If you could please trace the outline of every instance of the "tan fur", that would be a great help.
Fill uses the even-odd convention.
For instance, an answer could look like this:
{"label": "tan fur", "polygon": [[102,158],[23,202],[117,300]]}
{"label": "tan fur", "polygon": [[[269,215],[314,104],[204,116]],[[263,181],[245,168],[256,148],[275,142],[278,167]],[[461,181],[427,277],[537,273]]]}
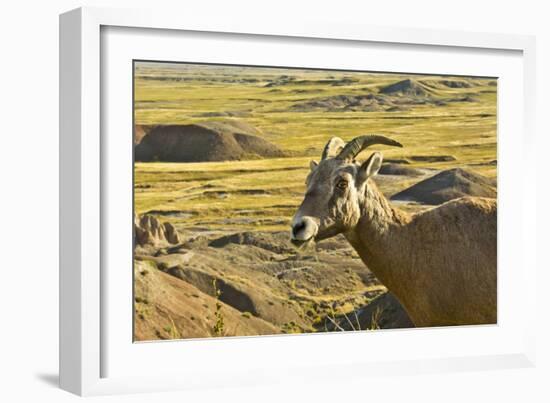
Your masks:
{"label": "tan fur", "polygon": [[[415,215],[410,215],[391,206],[371,178],[359,186],[355,182],[359,168],[356,164],[332,160],[320,162],[308,178],[308,192],[296,216],[314,217],[319,226],[316,241],[343,233],[364,262],[377,277],[403,304],[416,326],[435,326],[496,323],[497,315],[497,208],[495,199],[468,197],[454,200],[432,209]],[[336,190],[335,184],[343,178],[350,181],[350,187],[344,191]]]}
{"label": "tan fur", "polygon": [[373,182],[366,185],[369,189],[367,199],[377,201],[365,204],[365,212],[356,226],[345,234],[364,262],[386,287],[392,291],[405,307],[416,326],[431,326],[496,323],[496,274],[497,260],[496,239],[497,235],[496,220],[496,200],[470,197],[453,200],[431,210],[411,216],[390,206]]}

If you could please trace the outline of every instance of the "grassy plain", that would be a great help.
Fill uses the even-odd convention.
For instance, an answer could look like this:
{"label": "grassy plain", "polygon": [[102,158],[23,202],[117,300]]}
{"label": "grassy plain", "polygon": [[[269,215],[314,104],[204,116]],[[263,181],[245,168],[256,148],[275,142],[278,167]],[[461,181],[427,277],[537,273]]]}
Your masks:
{"label": "grassy plain", "polygon": [[[383,134],[402,142],[404,149],[382,148],[386,159],[407,159],[411,166],[436,169],[467,166],[488,177],[496,178],[496,141],[496,81],[490,79],[392,74],[355,73],[349,72],[141,63],[136,65],[135,82],[135,123],[146,125],[169,124],[185,124],[216,120],[235,120],[247,122],[260,130],[264,138],[291,153],[292,157],[279,159],[200,163],[135,163],[135,206],[138,213],[152,211],[179,211],[170,218],[181,228],[201,227],[234,229],[286,229],[288,221],[302,197],[309,159],[319,159],[322,148],[332,135],[348,140],[358,135],[372,133]],[[294,105],[316,99],[340,95],[376,94],[387,85],[409,78],[422,83],[432,97],[443,100],[469,96],[474,98],[475,102],[449,102],[440,106],[429,103],[398,111],[326,110],[295,110]],[[382,188],[388,196],[410,185],[413,179],[397,182],[388,181]],[[436,162],[415,161],[411,156],[454,156],[452,161]],[[442,79],[468,83],[464,88],[452,88],[441,84]]]}

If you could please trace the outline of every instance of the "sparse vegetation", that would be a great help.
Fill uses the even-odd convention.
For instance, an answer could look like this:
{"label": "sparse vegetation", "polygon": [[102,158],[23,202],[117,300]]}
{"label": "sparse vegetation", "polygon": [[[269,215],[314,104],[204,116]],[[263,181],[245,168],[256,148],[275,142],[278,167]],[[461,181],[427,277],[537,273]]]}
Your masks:
{"label": "sparse vegetation", "polygon": [[216,300],[214,318],[215,316],[215,323],[213,327],[214,336],[215,335],[219,337],[224,335],[224,327],[225,329],[224,317],[222,313],[222,305],[219,299],[221,295],[221,291],[217,287],[215,278],[212,283],[214,289],[214,293]]}
{"label": "sparse vegetation", "polygon": [[164,327],[165,332],[168,333],[170,339],[178,339],[182,338],[171,316],[168,316],[169,322],[170,320],[170,325]]}
{"label": "sparse vegetation", "polygon": [[371,325],[370,330],[375,330],[380,329],[380,325],[379,324],[382,313],[382,311],[378,306],[372,316],[371,321]]}

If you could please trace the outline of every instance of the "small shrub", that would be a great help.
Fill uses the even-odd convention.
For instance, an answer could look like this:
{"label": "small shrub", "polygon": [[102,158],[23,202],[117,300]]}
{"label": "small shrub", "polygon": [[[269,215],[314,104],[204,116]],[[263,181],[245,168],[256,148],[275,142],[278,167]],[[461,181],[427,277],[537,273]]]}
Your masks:
{"label": "small shrub", "polygon": [[380,329],[380,324],[379,324],[382,313],[382,311],[379,306],[375,310],[372,315],[371,322],[370,330],[376,330]]}
{"label": "small shrub", "polygon": [[138,303],[149,304],[149,302],[147,298],[135,297],[135,302]]}
{"label": "small shrub", "polygon": [[291,322],[284,323],[282,326],[282,331],[285,333],[291,334],[302,333],[303,331],[304,330],[293,321],[289,321]]}
{"label": "small shrub", "polygon": [[318,315],[313,318],[313,324],[317,325],[321,323],[323,320],[324,319],[320,316]]}
{"label": "small shrub", "polygon": [[177,339],[181,338],[181,336],[172,318],[168,315],[168,317],[172,325],[163,327],[163,330],[167,333],[169,334],[170,339]]}
{"label": "small shrub", "polygon": [[217,288],[216,279],[214,279],[213,284],[214,292],[216,300],[215,310],[214,314],[215,318],[215,323],[213,327],[213,331],[215,335],[219,337],[224,335],[224,319],[223,315],[221,311],[222,309],[222,305],[219,299],[221,295],[221,291]]}

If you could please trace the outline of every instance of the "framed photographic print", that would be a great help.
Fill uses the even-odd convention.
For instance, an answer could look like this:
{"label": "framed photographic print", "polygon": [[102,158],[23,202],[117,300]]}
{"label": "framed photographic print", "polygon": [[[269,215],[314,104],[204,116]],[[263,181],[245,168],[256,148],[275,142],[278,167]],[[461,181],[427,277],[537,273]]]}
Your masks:
{"label": "framed photographic print", "polygon": [[[78,394],[101,394],[290,381],[295,373],[317,380],[329,376],[410,373],[527,366],[533,361],[532,326],[527,313],[533,303],[535,265],[529,236],[535,223],[526,192],[516,192],[533,180],[518,173],[533,146],[531,96],[534,86],[533,39],[525,36],[378,28],[309,22],[296,27],[233,21],[223,25],[152,12],[79,9],[61,15],[61,154],[60,379],[62,387]],[[211,366],[218,359],[232,366]]]}

